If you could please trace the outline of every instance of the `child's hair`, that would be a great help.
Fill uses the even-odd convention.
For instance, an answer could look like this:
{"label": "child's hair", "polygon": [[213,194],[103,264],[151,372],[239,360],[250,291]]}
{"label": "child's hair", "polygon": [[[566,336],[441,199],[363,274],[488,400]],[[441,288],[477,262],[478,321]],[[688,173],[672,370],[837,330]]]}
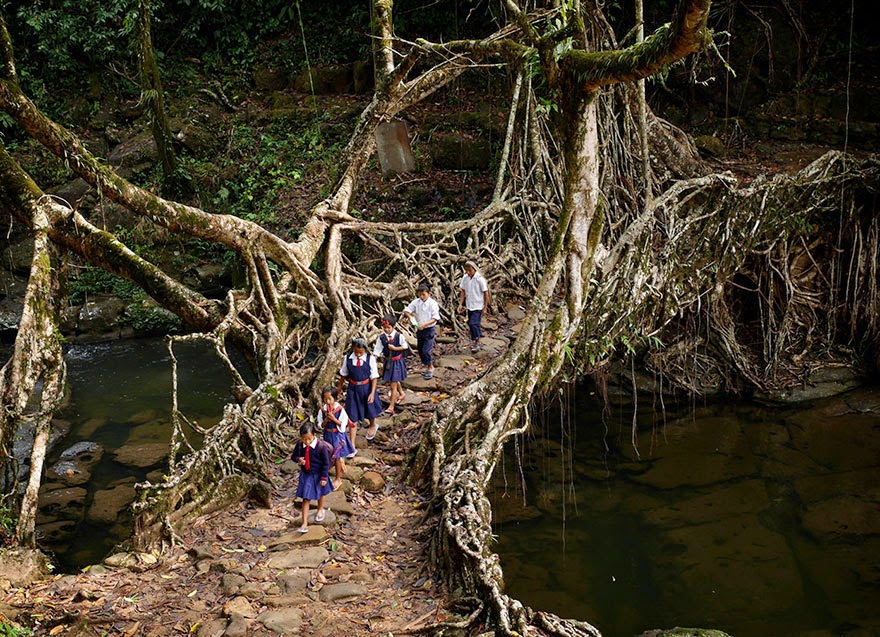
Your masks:
{"label": "child's hair", "polygon": [[303,422],[300,426],[299,431],[301,437],[307,434],[314,434],[314,425],[310,422]]}
{"label": "child's hair", "polygon": [[352,339],[351,344],[352,348],[360,348],[367,349],[367,341],[363,336],[359,336]]}
{"label": "child's hair", "polygon": [[321,393],[322,398],[324,395],[329,393],[334,399],[334,400],[338,398],[338,391],[336,387],[328,385],[322,388]]}
{"label": "child's hair", "polygon": [[397,320],[395,316],[391,314],[390,314],[383,316],[381,323],[383,326],[386,324],[393,326],[396,324]]}
{"label": "child's hair", "polygon": [[417,292],[420,292],[425,291],[429,293],[431,292],[431,288],[428,284],[423,282],[418,285]]}

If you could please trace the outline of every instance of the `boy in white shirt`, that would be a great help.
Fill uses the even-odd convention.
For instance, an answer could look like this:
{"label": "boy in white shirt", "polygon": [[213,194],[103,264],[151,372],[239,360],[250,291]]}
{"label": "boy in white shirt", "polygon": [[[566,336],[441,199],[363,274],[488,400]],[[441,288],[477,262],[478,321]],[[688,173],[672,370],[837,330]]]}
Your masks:
{"label": "boy in white shirt", "polygon": [[465,273],[459,285],[460,297],[458,307],[459,313],[467,309],[468,325],[472,342],[471,353],[477,353],[481,347],[480,341],[482,337],[481,324],[482,313],[488,307],[489,299],[488,285],[485,279],[477,270],[475,262],[467,261],[464,267]]}
{"label": "boy in white shirt", "polygon": [[440,320],[439,305],[431,296],[430,286],[422,282],[417,289],[418,297],[411,302],[404,310],[404,316],[410,319],[417,331],[417,340],[419,356],[426,369],[423,373],[425,379],[433,378],[434,369],[432,351],[434,346],[436,333],[436,323]]}

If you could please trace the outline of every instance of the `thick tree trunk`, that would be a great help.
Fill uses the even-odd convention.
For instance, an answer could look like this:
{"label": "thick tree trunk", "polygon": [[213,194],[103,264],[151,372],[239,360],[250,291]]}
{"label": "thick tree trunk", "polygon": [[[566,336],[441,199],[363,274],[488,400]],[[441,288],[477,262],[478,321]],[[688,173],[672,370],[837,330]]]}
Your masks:
{"label": "thick tree trunk", "polygon": [[172,141],[172,135],[166,114],[162,82],[154,53],[151,30],[151,9],[149,0],[141,0],[138,9],[138,20],[136,38],[141,90],[141,101],[147,108],[150,114],[152,135],[157,147],[165,182],[172,180],[177,167],[177,160]]}

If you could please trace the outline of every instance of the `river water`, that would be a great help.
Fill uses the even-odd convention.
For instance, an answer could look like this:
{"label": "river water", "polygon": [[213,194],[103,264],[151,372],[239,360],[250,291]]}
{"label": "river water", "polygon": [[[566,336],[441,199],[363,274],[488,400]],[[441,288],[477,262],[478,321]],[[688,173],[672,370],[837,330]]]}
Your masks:
{"label": "river water", "polygon": [[[133,484],[149,477],[156,479],[167,467],[166,455],[171,433],[170,415],[172,381],[171,360],[163,339],[137,339],[94,344],[75,344],[65,348],[70,394],[68,403],[55,420],[70,432],[47,455],[47,473],[41,493],[41,504],[37,530],[43,547],[49,549],[59,570],[71,573],[87,564],[100,562],[118,543],[130,535],[130,516],[126,508],[134,494]],[[179,406],[186,415],[205,426],[218,421],[228,397],[229,378],[210,349],[205,344],[178,344],[174,349],[178,364]],[[50,473],[64,451],[79,442],[95,443],[98,447],[83,464],[84,476]]]}
{"label": "river water", "polygon": [[494,529],[508,592],[530,606],[594,623],[607,636],[635,635],[652,628],[683,626],[715,627],[738,637],[862,635],[880,635],[880,389],[866,389],[807,405],[790,408],[741,403],[662,411],[650,398],[643,398],[634,448],[632,432],[633,408],[613,408],[603,415],[603,406],[582,386],[571,406],[551,408],[540,417],[540,435],[511,444],[493,478]]}

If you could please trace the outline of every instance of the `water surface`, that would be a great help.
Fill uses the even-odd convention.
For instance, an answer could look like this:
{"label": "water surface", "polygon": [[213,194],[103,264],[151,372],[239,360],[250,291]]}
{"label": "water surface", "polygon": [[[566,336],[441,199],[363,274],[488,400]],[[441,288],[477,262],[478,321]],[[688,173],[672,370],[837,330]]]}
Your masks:
{"label": "water surface", "polygon": [[[52,551],[60,570],[68,572],[102,560],[116,545],[130,535],[130,516],[125,509],[117,515],[106,510],[107,493],[115,489],[117,499],[133,493],[133,484],[149,477],[155,479],[168,469],[164,460],[123,463],[113,454],[122,447],[144,444],[143,450],[170,442],[171,430],[170,418],[172,377],[171,361],[164,339],[136,339],[94,344],[75,344],[65,348],[70,396],[68,404],[57,416],[70,430],[47,457],[47,467],[52,468],[64,450],[81,441],[97,443],[101,447],[100,458],[90,469],[91,475],[88,482],[74,488],[87,490],[81,501],[64,501],[61,509],[42,506],[37,532],[43,535],[42,545]],[[208,346],[197,344],[177,344],[174,350],[178,363],[179,406],[187,416],[207,425],[219,421],[224,403],[229,399],[229,378]],[[47,493],[64,485],[46,475],[40,501],[48,500]]]}
{"label": "water surface", "polygon": [[880,391],[860,390],[844,396],[794,408],[771,408],[742,402],[660,414],[644,408],[638,415],[637,452],[632,443],[632,409],[613,409],[602,418],[602,406],[593,396],[546,413],[542,421],[543,436],[512,445],[493,479],[494,525],[508,592],[533,607],[592,622],[607,636],[635,635],[652,628],[680,626],[716,627],[739,637],[778,635],[880,635]]}

